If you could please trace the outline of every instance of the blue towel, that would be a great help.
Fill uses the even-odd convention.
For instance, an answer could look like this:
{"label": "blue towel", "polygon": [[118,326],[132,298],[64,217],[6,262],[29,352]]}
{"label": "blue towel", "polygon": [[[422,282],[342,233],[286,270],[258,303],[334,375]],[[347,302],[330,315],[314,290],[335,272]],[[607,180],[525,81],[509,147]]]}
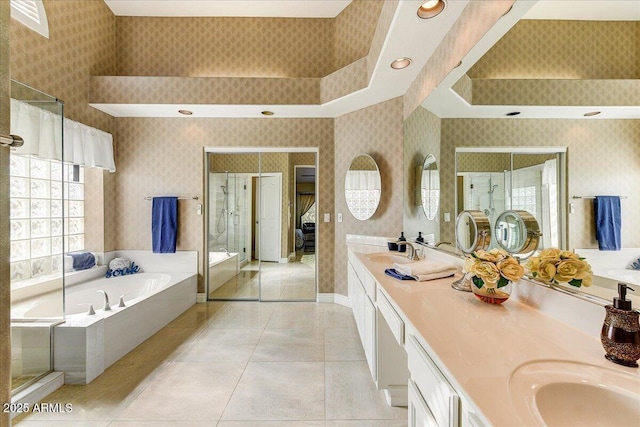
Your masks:
{"label": "blue towel", "polygon": [[73,260],[73,270],[81,270],[88,269],[94,267],[96,263],[94,254],[90,252],[74,252],[72,253],[68,253],[67,255],[71,256]]}
{"label": "blue towel", "polygon": [[388,268],[390,269],[385,269],[385,274],[386,274],[394,278],[401,280],[415,280],[414,276],[405,275],[392,268]]}
{"label": "blue towel", "polygon": [[621,210],[620,197],[616,196],[596,196],[594,203],[594,208],[596,231],[596,236],[599,245],[599,249],[605,251],[621,250]]}
{"label": "blue towel", "polygon": [[152,249],[154,253],[175,253],[176,249],[177,233],[177,213],[178,209],[177,204],[177,197],[154,197],[152,209]]}

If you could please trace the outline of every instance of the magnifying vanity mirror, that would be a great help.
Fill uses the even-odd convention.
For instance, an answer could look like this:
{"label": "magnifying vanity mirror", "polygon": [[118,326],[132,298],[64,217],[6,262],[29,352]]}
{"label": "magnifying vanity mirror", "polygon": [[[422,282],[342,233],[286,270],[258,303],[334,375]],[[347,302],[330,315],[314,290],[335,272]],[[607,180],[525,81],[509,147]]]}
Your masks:
{"label": "magnifying vanity mirror", "polygon": [[436,158],[433,154],[428,154],[425,158],[422,166],[420,183],[421,182],[420,190],[422,208],[425,215],[428,220],[433,220],[436,218],[439,206],[440,188],[440,184],[439,173],[437,165]]}
{"label": "magnifying vanity mirror", "polygon": [[[488,218],[482,211],[474,210],[464,210],[458,215],[456,221],[456,237],[457,247],[466,254],[470,254],[478,250],[484,250],[488,249],[491,243],[491,226]],[[466,273],[462,278],[452,283],[452,288],[462,291],[471,292],[471,285]]]}
{"label": "magnifying vanity mirror", "polygon": [[345,180],[345,197],[348,208],[351,214],[358,220],[367,220],[373,216],[379,204],[381,196],[381,179],[379,169],[377,163],[370,155],[364,154],[360,154],[353,159],[347,172]]}
{"label": "magnifying vanity mirror", "polygon": [[500,247],[519,259],[525,259],[531,256],[537,249],[541,235],[539,226],[537,220],[529,212],[522,210],[509,210],[500,214],[497,219],[494,228],[494,235],[495,241]]}

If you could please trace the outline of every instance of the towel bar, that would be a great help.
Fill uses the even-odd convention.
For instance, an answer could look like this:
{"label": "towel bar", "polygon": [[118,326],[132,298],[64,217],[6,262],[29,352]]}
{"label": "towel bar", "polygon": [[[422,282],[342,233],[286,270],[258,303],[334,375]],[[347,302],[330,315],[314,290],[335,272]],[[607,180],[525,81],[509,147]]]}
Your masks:
{"label": "towel bar", "polygon": [[[573,199],[594,199],[597,197],[595,196],[572,196]],[[619,196],[621,200],[622,199],[626,199],[629,197],[627,196]]]}
{"label": "towel bar", "polygon": [[[191,197],[177,197],[178,200],[198,200],[199,198],[198,196],[195,196]],[[147,196],[146,195],[145,200],[152,200],[153,198],[153,196]]]}

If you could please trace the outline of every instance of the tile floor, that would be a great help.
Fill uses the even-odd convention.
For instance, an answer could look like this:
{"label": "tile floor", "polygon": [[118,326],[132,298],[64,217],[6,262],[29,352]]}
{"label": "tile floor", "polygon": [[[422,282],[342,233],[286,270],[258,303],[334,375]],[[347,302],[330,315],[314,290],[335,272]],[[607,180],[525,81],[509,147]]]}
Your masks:
{"label": "tile floor", "polygon": [[50,403],[72,403],[73,411],[66,413],[36,413],[14,419],[14,425],[21,427],[162,427],[167,426],[206,427],[398,427],[407,425],[407,408],[392,408],[386,405],[382,393],[377,391],[370,376],[350,309],[334,304],[306,303],[210,302],[205,304],[197,304],[108,369],[105,373],[86,386],[64,386],[45,400]]}

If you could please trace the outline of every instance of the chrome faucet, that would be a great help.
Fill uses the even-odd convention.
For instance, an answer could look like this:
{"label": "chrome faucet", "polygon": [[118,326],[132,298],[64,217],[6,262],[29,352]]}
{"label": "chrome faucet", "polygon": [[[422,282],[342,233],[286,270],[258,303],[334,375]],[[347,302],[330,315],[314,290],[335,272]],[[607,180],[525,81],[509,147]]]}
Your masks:
{"label": "chrome faucet", "polygon": [[227,257],[230,257],[230,254],[227,248],[225,247],[221,247],[217,249],[222,250],[226,253]]}
{"label": "chrome faucet", "polygon": [[420,259],[417,252],[415,247],[411,242],[407,241],[397,241],[396,244],[401,245],[407,245],[408,249],[407,254],[407,258],[410,260],[418,260]]}
{"label": "chrome faucet", "polygon": [[103,311],[109,311],[111,310],[111,306],[110,306],[108,294],[103,290],[98,290],[97,293],[102,293],[104,296],[105,300],[103,308]]}
{"label": "chrome faucet", "polygon": [[451,242],[443,241],[439,241],[439,242],[435,244],[436,249],[437,248],[444,244],[450,245],[452,244]]}

